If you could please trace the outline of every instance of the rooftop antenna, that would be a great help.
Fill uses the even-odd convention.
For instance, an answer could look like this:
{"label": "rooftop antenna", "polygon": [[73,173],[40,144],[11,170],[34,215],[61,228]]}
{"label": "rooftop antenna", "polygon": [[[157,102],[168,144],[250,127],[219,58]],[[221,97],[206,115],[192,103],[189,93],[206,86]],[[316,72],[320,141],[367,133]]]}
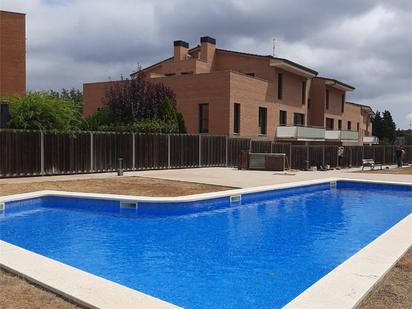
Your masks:
{"label": "rooftop antenna", "polygon": [[272,56],[275,57],[275,50],[276,42],[276,38],[272,38],[273,49],[272,52]]}

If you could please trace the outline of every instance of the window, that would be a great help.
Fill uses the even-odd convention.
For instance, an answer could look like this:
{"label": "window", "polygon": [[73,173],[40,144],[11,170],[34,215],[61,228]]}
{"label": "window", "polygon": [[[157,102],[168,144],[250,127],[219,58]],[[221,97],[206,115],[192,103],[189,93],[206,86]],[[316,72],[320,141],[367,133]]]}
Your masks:
{"label": "window", "polygon": [[338,130],[341,130],[342,128],[342,120],[338,120]]}
{"label": "window", "polygon": [[267,109],[262,107],[259,107],[258,123],[259,129],[259,134],[264,135],[266,134],[267,126]]}
{"label": "window", "polygon": [[203,104],[199,104],[199,133],[208,133],[209,131],[209,111],[208,104],[206,103],[201,103]]}
{"label": "window", "polygon": [[357,126],[357,132],[361,131],[360,130],[360,125],[358,121]]}
{"label": "window", "polygon": [[326,108],[328,111],[329,107],[329,89],[326,89]]}
{"label": "window", "polygon": [[302,81],[302,105],[306,104],[305,103],[305,99],[306,85],[306,81]]}
{"label": "window", "polygon": [[334,119],[330,118],[326,118],[326,129],[329,130],[333,130],[334,128]]}
{"label": "window", "polygon": [[305,118],[304,114],[298,113],[294,113],[294,125],[297,126],[304,126],[304,122]]}
{"label": "window", "polygon": [[234,103],[234,133],[238,134],[239,132],[240,134],[240,104],[238,103]]}
{"label": "window", "polygon": [[287,112],[282,110],[280,110],[279,117],[279,125],[282,126],[286,126],[287,124]]}
{"label": "window", "polygon": [[255,73],[251,72],[250,73],[246,73],[244,74],[250,76],[255,77]]}
{"label": "window", "polygon": [[278,73],[278,83],[277,85],[278,99],[281,100],[283,96],[283,75],[282,73]]}
{"label": "window", "polygon": [[345,100],[345,94],[342,94],[341,101],[341,112],[343,113],[344,112]]}
{"label": "window", "polygon": [[348,121],[347,124],[347,130],[351,130],[351,121]]}

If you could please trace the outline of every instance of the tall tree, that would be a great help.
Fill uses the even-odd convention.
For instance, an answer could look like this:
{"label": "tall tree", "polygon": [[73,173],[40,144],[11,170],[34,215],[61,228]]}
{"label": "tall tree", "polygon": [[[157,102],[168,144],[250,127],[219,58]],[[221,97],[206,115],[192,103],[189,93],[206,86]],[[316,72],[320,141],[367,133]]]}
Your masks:
{"label": "tall tree", "polygon": [[78,110],[79,114],[82,114],[83,110],[83,92],[78,89],[72,88],[69,90],[64,88],[59,92],[60,91],[49,90],[48,93],[51,96],[56,98],[65,100],[72,103],[77,110]]}
{"label": "tall tree", "polygon": [[383,120],[382,118],[383,123],[384,141],[393,144],[396,138],[396,125],[394,121],[393,120],[391,113],[387,110],[386,109],[383,113]]}
{"label": "tall tree", "polygon": [[379,140],[383,141],[384,137],[383,126],[383,120],[380,111],[377,110],[371,120],[372,120],[372,132],[373,136],[375,136],[379,138]]}

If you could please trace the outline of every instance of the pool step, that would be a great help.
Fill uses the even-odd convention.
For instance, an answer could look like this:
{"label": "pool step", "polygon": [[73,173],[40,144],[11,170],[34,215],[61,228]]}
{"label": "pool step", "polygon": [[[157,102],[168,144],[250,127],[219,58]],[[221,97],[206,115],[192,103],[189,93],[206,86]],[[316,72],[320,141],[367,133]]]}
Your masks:
{"label": "pool step", "polygon": [[0,213],[1,213],[5,211],[5,203],[4,202],[0,202]]}

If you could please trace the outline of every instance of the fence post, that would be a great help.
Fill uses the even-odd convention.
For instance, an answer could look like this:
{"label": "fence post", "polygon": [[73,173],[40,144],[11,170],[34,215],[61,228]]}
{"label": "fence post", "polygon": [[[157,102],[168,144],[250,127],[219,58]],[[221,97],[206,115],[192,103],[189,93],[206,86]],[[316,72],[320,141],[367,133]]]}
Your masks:
{"label": "fence post", "polygon": [[90,131],[90,171],[93,172],[94,170],[94,147],[93,132]]}
{"label": "fence post", "polygon": [[362,161],[364,158],[364,146],[363,145],[361,150],[362,152]]}
{"label": "fence post", "polygon": [[250,139],[249,142],[249,153],[252,153],[252,139]]}
{"label": "fence post", "polygon": [[225,148],[226,146],[225,151],[226,149],[225,156],[225,161],[226,159],[225,167],[228,167],[228,137],[226,134],[225,139],[226,139],[225,144],[226,145]]}
{"label": "fence post", "polygon": [[135,133],[132,133],[132,170],[135,170],[136,169],[135,164],[135,156],[136,152],[135,145]]}
{"label": "fence post", "polygon": [[170,145],[171,147],[170,142],[171,144],[170,138],[170,134],[167,135],[167,139],[168,155],[168,169],[170,169],[171,165],[171,149]]}
{"label": "fence post", "polygon": [[291,143],[289,143],[290,153],[289,164],[289,168],[292,169],[292,148],[293,148]]}
{"label": "fence post", "polygon": [[201,136],[199,133],[199,160],[198,164],[200,168],[201,166],[201,161],[202,157],[201,152],[202,152],[202,148],[201,141],[202,143]]}
{"label": "fence post", "polygon": [[270,153],[273,153],[273,143],[271,140],[271,144]]}
{"label": "fence post", "polygon": [[322,165],[324,168],[325,164],[325,145],[322,145]]}
{"label": "fence post", "polygon": [[44,135],[43,131],[40,131],[40,161],[41,159],[40,166],[40,171],[41,175],[45,175],[44,152]]}
{"label": "fence post", "polygon": [[353,164],[352,159],[352,147],[353,147],[352,145],[349,149],[350,153],[349,151],[350,155],[349,164],[351,168],[353,166],[352,162]]}

